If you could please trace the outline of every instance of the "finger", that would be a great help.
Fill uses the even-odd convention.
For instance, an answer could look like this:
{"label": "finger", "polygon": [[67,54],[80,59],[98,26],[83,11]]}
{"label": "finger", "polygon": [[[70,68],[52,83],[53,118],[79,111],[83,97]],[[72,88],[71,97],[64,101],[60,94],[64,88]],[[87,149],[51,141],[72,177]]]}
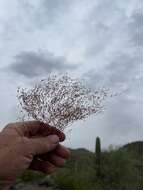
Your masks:
{"label": "finger", "polygon": [[32,155],[35,155],[42,154],[46,153],[55,149],[59,143],[59,137],[56,135],[52,135],[45,137],[33,138],[29,139],[29,144]]}
{"label": "finger", "polygon": [[58,167],[60,167],[64,166],[64,165],[66,161],[65,159],[53,153],[49,153],[49,155],[47,154],[41,155],[39,158],[44,161],[48,161]]}
{"label": "finger", "polygon": [[43,128],[42,126],[38,132],[39,133],[43,135],[44,136],[46,136],[56,134],[59,138],[61,142],[65,140],[65,134],[61,131],[55,127],[50,126],[49,128],[48,126],[48,130],[45,130],[45,126],[43,126]]}
{"label": "finger", "polygon": [[69,149],[68,149],[62,145],[58,144],[54,150],[50,152],[45,152],[47,153],[40,155],[36,155],[41,159],[48,160],[48,159],[52,153],[53,154],[54,154],[64,159],[66,159],[70,156],[70,152]]}
{"label": "finger", "polygon": [[30,169],[43,172],[44,173],[49,174],[55,171],[56,169],[56,167],[54,165],[47,161],[35,160],[33,160],[29,168]]}
{"label": "finger", "polygon": [[38,121],[28,121],[24,122],[19,122],[10,124],[4,129],[7,130],[12,129],[16,131],[20,136],[32,137],[33,136],[46,136],[54,134],[58,135],[60,139],[60,141],[64,141],[65,137],[64,133],[59,130],[56,128],[42,122]]}
{"label": "finger", "polygon": [[59,156],[63,158],[67,159],[70,155],[71,154],[69,149],[60,144],[59,144],[53,152]]}
{"label": "finger", "polygon": [[21,136],[27,136],[27,137],[31,136],[35,136],[41,128],[46,129],[51,126],[42,123],[38,121],[26,121],[24,122],[17,122],[8,124],[4,129],[4,131],[9,130],[15,130],[15,132],[16,132]]}

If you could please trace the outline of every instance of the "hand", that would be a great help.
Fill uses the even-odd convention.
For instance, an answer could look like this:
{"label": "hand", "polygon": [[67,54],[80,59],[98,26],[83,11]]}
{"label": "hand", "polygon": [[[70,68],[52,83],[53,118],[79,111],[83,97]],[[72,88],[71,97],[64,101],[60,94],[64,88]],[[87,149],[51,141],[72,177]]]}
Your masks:
{"label": "hand", "polygon": [[67,157],[68,159],[69,154],[69,150],[63,146],[58,143],[65,140],[65,135],[57,129],[46,124],[36,121],[30,121],[28,122],[22,122],[9,124],[4,128],[0,134],[0,189],[9,189],[17,177],[25,170],[29,168],[31,169],[48,173],[55,171],[56,167],[63,166]]}

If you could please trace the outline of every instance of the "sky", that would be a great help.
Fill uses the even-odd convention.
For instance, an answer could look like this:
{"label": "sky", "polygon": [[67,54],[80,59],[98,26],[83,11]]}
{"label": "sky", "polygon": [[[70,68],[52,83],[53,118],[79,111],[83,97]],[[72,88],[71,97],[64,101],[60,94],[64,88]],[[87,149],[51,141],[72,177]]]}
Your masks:
{"label": "sky", "polygon": [[94,150],[95,144],[95,139],[98,135],[101,139],[103,149],[112,145],[117,147],[132,141],[143,140],[143,39],[143,1],[141,0],[84,0],[23,0],[0,0],[0,95],[0,130],[8,123],[16,121],[19,114],[17,106],[18,102],[16,96],[18,86],[25,87],[31,87],[37,81],[51,74],[60,74],[69,73],[70,76],[84,79],[89,87],[95,89],[104,87],[112,89],[113,92],[119,92],[118,96],[108,99],[105,103],[105,109],[103,113],[90,117],[87,121],[74,123],[71,131],[66,131],[67,139],[64,144],[69,147],[76,148],[86,148],[90,150]]}

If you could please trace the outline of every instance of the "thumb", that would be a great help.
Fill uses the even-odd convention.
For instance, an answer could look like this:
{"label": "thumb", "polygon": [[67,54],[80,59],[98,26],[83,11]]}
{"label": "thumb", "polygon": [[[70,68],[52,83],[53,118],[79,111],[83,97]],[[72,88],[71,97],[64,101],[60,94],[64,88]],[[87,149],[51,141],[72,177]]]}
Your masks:
{"label": "thumb", "polygon": [[50,135],[46,137],[32,138],[30,140],[30,144],[32,148],[32,153],[33,155],[42,154],[46,153],[55,149],[59,143],[59,137],[56,135]]}

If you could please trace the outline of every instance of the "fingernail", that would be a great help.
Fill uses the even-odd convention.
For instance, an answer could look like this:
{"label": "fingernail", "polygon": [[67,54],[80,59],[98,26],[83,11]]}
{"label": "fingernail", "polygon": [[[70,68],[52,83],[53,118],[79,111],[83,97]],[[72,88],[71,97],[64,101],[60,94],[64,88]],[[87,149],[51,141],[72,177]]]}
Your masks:
{"label": "fingernail", "polygon": [[59,141],[59,137],[56,135],[52,135],[48,136],[48,137],[52,144],[53,143],[58,143]]}

